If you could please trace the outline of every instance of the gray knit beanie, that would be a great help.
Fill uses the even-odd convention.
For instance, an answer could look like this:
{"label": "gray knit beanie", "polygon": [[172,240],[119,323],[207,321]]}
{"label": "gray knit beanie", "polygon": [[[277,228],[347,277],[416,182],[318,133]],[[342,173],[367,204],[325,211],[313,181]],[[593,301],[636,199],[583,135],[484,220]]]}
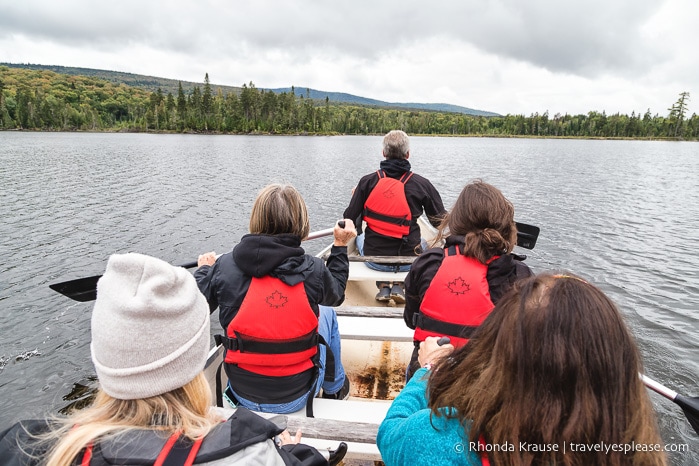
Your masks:
{"label": "gray knit beanie", "polygon": [[124,400],[145,398],[162,394],[183,386],[195,378],[204,368],[209,349],[210,339],[209,307],[205,298],[200,292],[192,275],[182,267],[175,267],[159,259],[140,254],[130,253],[110,256],[106,269],[97,286],[97,296],[92,316],[92,332],[91,353],[101,387],[110,396]]}

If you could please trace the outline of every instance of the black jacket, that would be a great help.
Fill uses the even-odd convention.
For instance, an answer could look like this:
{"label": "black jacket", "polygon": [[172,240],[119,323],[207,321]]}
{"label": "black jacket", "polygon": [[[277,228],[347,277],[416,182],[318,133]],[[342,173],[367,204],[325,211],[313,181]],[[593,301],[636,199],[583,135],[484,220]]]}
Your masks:
{"label": "black jacket", "polygon": [[[423,298],[444,258],[444,248],[432,248],[420,255],[413,263],[405,281],[406,304],[404,310],[404,319],[407,326],[414,330],[413,317],[419,310]],[[486,277],[492,302],[496,304],[515,281],[533,275],[531,269],[522,262],[526,257],[513,254],[506,254],[489,263]],[[445,247],[464,244],[464,236],[448,236],[446,240]]]}
{"label": "black jacket", "polygon": [[[319,314],[318,305],[339,306],[344,300],[344,294],[349,272],[349,264],[346,247],[333,246],[326,263],[319,258],[305,254],[298,236],[286,234],[270,236],[248,234],[243,237],[238,245],[230,252],[219,257],[213,266],[202,266],[194,272],[200,290],[206,298],[212,312],[219,306],[219,319],[224,332],[238,311],[249,288],[252,277],[272,276],[291,286],[303,282],[308,301],[315,313]],[[260,403],[283,403],[295,400],[309,389],[313,376],[310,371],[287,377],[268,377],[242,370],[236,366],[226,364],[225,369],[236,392],[247,399]]]}
{"label": "black jacket", "polygon": [[[365,232],[364,254],[380,256],[416,255],[415,249],[420,243],[420,233],[417,220],[424,212],[434,226],[438,226],[446,211],[439,193],[429,180],[415,173],[405,185],[405,191],[406,199],[410,208],[413,220],[408,236],[404,238],[392,238],[377,233],[368,228]],[[351,219],[360,227],[363,217],[364,206],[369,195],[378,182],[379,178],[375,172],[361,178],[355,190],[349,205],[342,216]],[[398,179],[411,168],[408,160],[400,159],[386,159],[381,162],[380,168],[385,171],[388,177]]]}
{"label": "black jacket", "polygon": [[238,311],[247,292],[252,277],[272,276],[291,286],[303,282],[311,306],[318,315],[318,305],[337,306],[344,302],[344,294],[349,272],[349,264],[346,247],[333,247],[325,265],[320,258],[305,254],[299,238],[293,235],[277,235],[273,236],[248,234],[243,237],[240,242],[231,252],[221,255],[213,266],[202,266],[195,271],[194,275],[200,290],[206,298],[212,312],[219,306],[219,320],[224,330]]}
{"label": "black jacket", "polygon": [[[327,462],[315,448],[302,444],[278,446],[271,440],[284,429],[243,408],[239,408],[226,422],[215,427],[205,438],[196,456],[196,463],[205,465],[244,464],[257,464],[266,458],[273,461],[275,456],[280,457],[286,465],[327,465]],[[167,436],[150,429],[143,429],[126,432],[113,437],[109,437],[95,445],[90,466],[127,465],[142,465],[153,464],[167,440]],[[0,434],[0,466],[34,466],[40,464],[50,445],[37,443],[35,436],[47,432],[51,429],[51,424],[44,420],[21,421]],[[72,463],[76,465],[80,464],[82,457],[80,456]]]}

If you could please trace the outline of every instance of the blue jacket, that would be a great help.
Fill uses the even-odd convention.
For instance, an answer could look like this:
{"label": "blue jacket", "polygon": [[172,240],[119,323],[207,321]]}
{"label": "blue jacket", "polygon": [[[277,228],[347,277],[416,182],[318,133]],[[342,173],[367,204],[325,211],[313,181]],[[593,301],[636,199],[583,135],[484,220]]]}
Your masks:
{"label": "blue jacket", "polygon": [[427,404],[427,369],[419,369],[393,402],[378,430],[377,445],[386,466],[411,465],[440,466],[454,465],[481,466],[480,456],[477,452],[469,450],[468,432],[460,423],[458,419],[433,416]]}

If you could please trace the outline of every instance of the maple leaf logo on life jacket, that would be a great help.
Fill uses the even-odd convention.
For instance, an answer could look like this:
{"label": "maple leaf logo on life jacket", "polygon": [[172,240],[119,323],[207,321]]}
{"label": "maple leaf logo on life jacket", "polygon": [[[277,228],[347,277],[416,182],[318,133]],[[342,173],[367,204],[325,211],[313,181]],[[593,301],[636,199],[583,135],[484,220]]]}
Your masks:
{"label": "maple leaf logo on life jacket", "polygon": [[395,197],[395,194],[392,189],[387,189],[389,190],[386,190],[382,193],[384,198],[390,199],[391,198]]}
{"label": "maple leaf logo on life jacket", "polygon": [[279,308],[285,306],[289,299],[280,292],[275,290],[272,294],[266,297],[265,299],[267,303],[270,307]]}
{"label": "maple leaf logo on life jacket", "polygon": [[470,290],[470,284],[466,283],[460,276],[454,280],[450,282],[448,282],[447,286],[452,293],[457,294],[464,294]]}

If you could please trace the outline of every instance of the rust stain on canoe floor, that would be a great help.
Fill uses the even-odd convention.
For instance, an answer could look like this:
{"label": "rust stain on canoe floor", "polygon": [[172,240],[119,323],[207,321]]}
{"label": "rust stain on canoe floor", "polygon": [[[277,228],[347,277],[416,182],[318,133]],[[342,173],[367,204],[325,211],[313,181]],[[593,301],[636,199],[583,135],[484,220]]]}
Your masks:
{"label": "rust stain on canoe floor", "polygon": [[395,364],[391,359],[391,351],[390,342],[383,342],[381,354],[381,359],[379,365],[365,368],[361,374],[349,374],[352,385],[353,396],[375,399],[386,400],[393,400],[404,386],[406,365],[402,364]]}

